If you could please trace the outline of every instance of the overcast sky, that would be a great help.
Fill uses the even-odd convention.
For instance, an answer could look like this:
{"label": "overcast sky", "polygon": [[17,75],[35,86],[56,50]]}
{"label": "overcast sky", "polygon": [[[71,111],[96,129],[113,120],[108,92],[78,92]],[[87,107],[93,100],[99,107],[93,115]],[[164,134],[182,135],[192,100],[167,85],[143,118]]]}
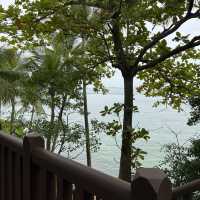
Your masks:
{"label": "overcast sky", "polygon": [[[191,34],[198,35],[200,32],[200,22],[198,22],[195,20],[190,20],[189,23],[184,24],[180,29],[180,32],[187,34]],[[122,87],[123,83],[120,72],[117,72],[114,78],[111,79],[113,80],[106,80],[104,81],[107,86],[112,87]],[[0,0],[0,4],[1,4],[5,7],[6,7],[10,4],[14,3],[15,0]]]}
{"label": "overcast sky", "polygon": [[14,0],[0,0],[0,4],[1,4],[5,7],[7,7],[9,4],[14,3]]}

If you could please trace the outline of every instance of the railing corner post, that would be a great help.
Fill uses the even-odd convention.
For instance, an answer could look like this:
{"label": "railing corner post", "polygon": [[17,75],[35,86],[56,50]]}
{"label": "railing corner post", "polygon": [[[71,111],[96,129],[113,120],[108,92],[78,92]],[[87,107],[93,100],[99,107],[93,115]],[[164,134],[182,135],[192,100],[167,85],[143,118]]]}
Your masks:
{"label": "railing corner post", "polygon": [[31,200],[31,153],[34,148],[44,148],[44,139],[40,136],[36,134],[29,134],[29,135],[24,137],[23,142],[23,199],[26,200]]}
{"label": "railing corner post", "polygon": [[155,168],[148,168],[150,169],[145,168],[142,168],[138,169],[132,183],[132,195],[133,199],[138,200],[147,200],[145,199],[152,200],[171,200],[172,196],[172,186],[170,181],[162,170]]}

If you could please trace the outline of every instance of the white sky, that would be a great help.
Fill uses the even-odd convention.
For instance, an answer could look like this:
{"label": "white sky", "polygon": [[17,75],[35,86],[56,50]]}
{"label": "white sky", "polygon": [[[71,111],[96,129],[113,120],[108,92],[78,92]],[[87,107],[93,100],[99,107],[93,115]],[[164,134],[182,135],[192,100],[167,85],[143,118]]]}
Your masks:
{"label": "white sky", "polygon": [[4,6],[5,7],[6,7],[11,4],[15,2],[14,0],[0,0],[0,4]]}
{"label": "white sky", "polygon": [[[180,28],[180,32],[186,34],[192,34],[197,35],[199,34],[200,36],[200,22],[197,22],[197,20],[190,20],[189,22],[185,24]],[[117,72],[115,76],[111,79],[107,80],[104,81],[106,86],[113,87],[122,87],[123,85],[123,83],[120,72]],[[11,4],[15,2],[15,0],[0,0],[0,4],[4,5],[2,6],[5,7],[6,7]]]}

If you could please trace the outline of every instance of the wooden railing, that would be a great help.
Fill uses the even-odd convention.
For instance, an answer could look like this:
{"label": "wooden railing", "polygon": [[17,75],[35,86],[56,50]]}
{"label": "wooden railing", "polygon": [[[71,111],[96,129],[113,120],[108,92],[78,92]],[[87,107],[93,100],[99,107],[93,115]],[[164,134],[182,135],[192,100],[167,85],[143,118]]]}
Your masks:
{"label": "wooden railing", "polygon": [[[165,174],[160,169],[138,169],[132,183],[128,183],[100,172],[58,155],[49,152],[44,149],[44,141],[41,137],[34,135],[26,136],[22,141],[13,137],[0,132],[0,200],[90,200],[94,199],[117,200],[167,200],[176,199],[184,194],[184,197],[194,191],[199,189],[199,181],[194,182],[180,188],[177,188],[172,191],[171,183]],[[190,198],[191,194],[187,197]]]}

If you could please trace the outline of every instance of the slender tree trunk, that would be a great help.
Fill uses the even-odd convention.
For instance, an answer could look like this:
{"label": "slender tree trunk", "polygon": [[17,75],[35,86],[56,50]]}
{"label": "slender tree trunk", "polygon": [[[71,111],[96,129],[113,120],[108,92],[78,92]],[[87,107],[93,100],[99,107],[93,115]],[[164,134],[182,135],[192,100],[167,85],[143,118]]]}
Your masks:
{"label": "slender tree trunk", "polygon": [[2,116],[1,117],[2,114],[2,102],[0,100],[0,119]]}
{"label": "slender tree trunk", "polygon": [[58,154],[61,154],[63,150],[65,142],[66,133],[68,129],[69,125],[69,117],[67,114],[67,118],[66,122],[67,128],[65,128],[65,127],[62,120],[61,119],[61,123],[63,127],[63,133],[64,133],[62,138],[61,139],[61,144],[59,149]]}
{"label": "slender tree trunk", "polygon": [[[63,115],[63,114],[65,107],[67,96],[68,95],[64,95],[62,99],[62,101],[58,117],[58,121],[63,127],[62,123],[63,125],[63,119],[62,121]],[[59,136],[59,132],[57,131],[54,135],[53,140],[52,147],[51,151],[54,152],[56,147],[56,143]]]}
{"label": "slender tree trunk", "polygon": [[131,148],[132,144],[131,139],[132,135],[131,131],[132,127],[132,123],[133,107],[133,76],[128,76],[126,75],[123,76],[124,80],[124,115],[123,124],[122,141],[122,145],[120,163],[119,178],[129,182],[131,181]]}
{"label": "slender tree trunk", "polygon": [[33,105],[31,112],[31,117],[29,126],[29,130],[33,129],[32,128],[34,116],[35,111],[35,107]]}
{"label": "slender tree trunk", "polygon": [[14,132],[14,128],[15,114],[15,100],[13,97],[11,100],[11,113],[10,128],[10,134],[12,135]]}
{"label": "slender tree trunk", "polygon": [[91,167],[91,151],[90,136],[89,123],[88,114],[88,110],[87,95],[87,86],[85,80],[83,80],[83,92],[84,108],[84,117],[85,129],[86,145],[86,150],[87,162],[87,166]]}
{"label": "slender tree trunk", "polygon": [[51,115],[50,124],[50,128],[48,132],[46,147],[48,151],[51,151],[51,140],[54,133],[54,127],[55,111],[55,105],[54,92],[52,92],[51,95]]}
{"label": "slender tree trunk", "polygon": [[[2,115],[1,117],[2,113],[2,102],[0,100],[0,120],[2,120],[1,119]],[[0,121],[0,130],[2,130],[2,126],[1,121]]]}

